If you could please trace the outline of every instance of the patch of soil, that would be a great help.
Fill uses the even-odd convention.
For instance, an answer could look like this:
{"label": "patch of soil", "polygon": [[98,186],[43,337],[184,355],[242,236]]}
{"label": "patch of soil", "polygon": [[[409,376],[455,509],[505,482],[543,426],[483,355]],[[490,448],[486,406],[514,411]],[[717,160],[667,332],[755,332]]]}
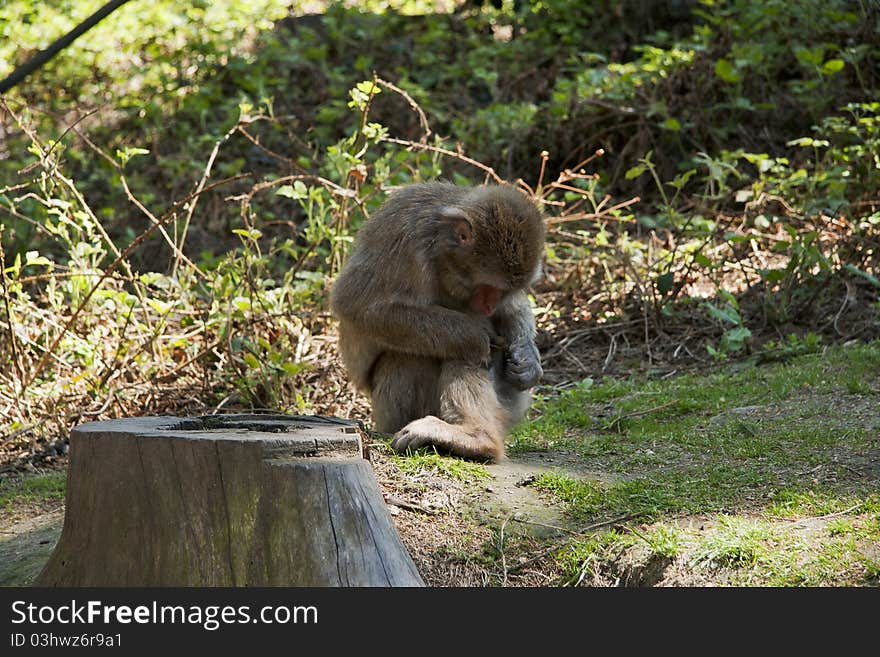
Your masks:
{"label": "patch of soil", "polygon": [[26,517],[13,521],[7,515],[0,524],[0,586],[24,586],[31,585],[42,570],[60,536],[64,517],[63,509],[59,508],[47,513]]}
{"label": "patch of soil", "polygon": [[[562,452],[537,452],[511,456],[500,463],[485,466],[492,479],[473,482],[462,482],[427,473],[414,477],[403,475],[382,453],[375,450],[371,458],[400,536],[428,586],[538,586],[550,584],[556,575],[553,563],[541,568],[539,563],[547,558],[544,542],[569,535],[561,508],[530,485],[540,473],[561,472],[574,477],[610,480],[609,475],[584,468],[575,455]],[[533,563],[539,566],[528,569],[519,567]]]}
{"label": "patch of soil", "polygon": [[611,477],[605,473],[586,469],[577,456],[564,452],[533,452],[508,457],[500,463],[486,466],[494,480],[482,485],[479,490],[470,494],[469,501],[473,506],[480,522],[501,522],[506,518],[514,520],[531,528],[531,532],[539,538],[560,533],[557,524],[563,521],[563,511],[553,501],[530,485],[542,473],[556,472],[581,479],[588,478],[610,482]]}

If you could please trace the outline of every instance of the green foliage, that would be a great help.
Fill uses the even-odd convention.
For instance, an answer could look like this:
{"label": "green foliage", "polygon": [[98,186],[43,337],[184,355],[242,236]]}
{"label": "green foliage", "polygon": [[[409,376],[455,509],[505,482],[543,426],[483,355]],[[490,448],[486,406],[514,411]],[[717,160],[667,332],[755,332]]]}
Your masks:
{"label": "green foliage", "polygon": [[[30,150],[38,159],[37,174],[0,199],[7,213],[39,228],[41,251],[18,252],[1,272],[6,296],[4,311],[9,323],[30,327],[28,336],[18,335],[7,356],[17,376],[10,391],[20,402],[44,403],[64,393],[91,401],[107,398],[126,404],[131,393],[119,381],[176,380],[185,376],[201,378],[203,401],[223,406],[231,398],[246,406],[300,412],[310,409],[311,388],[303,379],[308,375],[311,326],[302,316],[302,308],[314,308],[323,301],[327,275],[339,269],[351,232],[366,210],[382,199],[372,199],[379,186],[408,175],[435,175],[431,157],[414,156],[403,163],[395,152],[379,146],[387,132],[380,124],[367,120],[369,101],[379,90],[370,80],[352,88],[352,109],[360,117],[353,134],[326,148],[326,177],[310,174],[271,176],[236,198],[242,227],[228,231],[240,244],[221,255],[205,253],[197,263],[186,257],[187,234],[202,186],[210,174],[215,156],[210,156],[195,195],[158,216],[130,191],[127,169],[133,166],[132,158],[147,159],[151,151],[138,147],[118,148],[114,174],[132,201],[151,221],[123,253],[105,228],[104,221],[63,171],[64,142],[42,143],[27,116],[8,111],[32,140]],[[258,211],[256,199],[274,189],[276,198],[288,199],[300,206],[305,219],[296,238],[262,230],[272,215]],[[171,254],[167,271],[136,271],[141,264],[128,256],[153,233],[160,233]],[[215,144],[215,155],[234,132],[268,116],[242,103],[239,122]],[[217,399],[211,392],[215,386],[235,391]],[[367,167],[378,173],[365,185]],[[46,312],[58,321],[40,322]],[[10,230],[15,241],[17,225]]]}
{"label": "green foliage", "polygon": [[[16,407],[14,427],[29,425],[29,405],[63,397],[83,409],[138,407],[150,382],[180,383],[212,409],[235,403],[294,410],[310,409],[323,374],[313,366],[325,333],[324,296],[358,228],[394,186],[442,177],[466,184],[517,177],[551,216],[548,262],[562,291],[603,290],[602,321],[611,323],[638,311],[649,335],[698,316],[709,325],[708,349],[721,360],[758,351],[758,326],[782,327],[818,311],[848,284],[871,288],[879,312],[876,190],[880,184],[880,140],[875,7],[833,0],[708,1],[694,8],[647,2],[643,13],[621,21],[612,0],[577,8],[557,0],[447,11],[437,2],[325,4],[323,13],[304,16],[299,2],[277,0],[176,3],[161,1],[121,8],[7,96],[0,110],[0,201],[4,296],[0,332],[15,336],[0,354],[2,370],[15,373],[1,391]],[[99,0],[75,4],[12,0],[0,7],[0,76],[100,6]],[[584,409],[549,412],[517,435],[523,449],[569,439],[572,429],[596,422]],[[783,358],[814,350],[819,340],[803,330],[763,351]],[[748,288],[758,291],[760,310],[742,299]],[[589,394],[612,396],[610,384],[596,384]]]}
{"label": "green foliage", "polygon": [[729,354],[742,351],[748,347],[748,342],[751,337],[751,332],[744,324],[736,297],[726,290],[718,290],[718,295],[723,302],[720,306],[707,302],[702,305],[710,315],[724,325],[724,332],[717,349],[708,343],[707,349],[712,356],[719,359],[725,359]]}

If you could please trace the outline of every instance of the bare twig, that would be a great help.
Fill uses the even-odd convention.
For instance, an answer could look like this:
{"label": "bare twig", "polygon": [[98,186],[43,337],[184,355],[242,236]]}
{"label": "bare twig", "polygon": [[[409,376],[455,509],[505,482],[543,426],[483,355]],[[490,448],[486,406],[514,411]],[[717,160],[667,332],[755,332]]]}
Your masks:
{"label": "bare twig", "polygon": [[29,75],[39,69],[64,49],[74,42],[77,38],[96,25],[107,16],[130,0],[110,0],[86,19],[77,25],[67,33],[53,42],[46,48],[39,51],[26,62],[17,68],[8,76],[0,81],[0,94],[5,93],[25,79]]}
{"label": "bare twig", "polygon": [[457,159],[473,166],[485,172],[487,176],[493,179],[496,183],[503,184],[504,180],[490,167],[478,161],[468,157],[459,152],[428,144],[402,139],[390,137],[383,137],[381,141],[406,146],[413,149],[431,151]]}
{"label": "bare twig", "polygon": [[610,421],[604,428],[605,430],[609,430],[616,425],[619,427],[622,420],[634,417],[636,417],[652,413],[666,408],[678,403],[679,400],[674,399],[670,401],[655,407],[632,412],[617,416]]}
{"label": "bare twig", "polygon": [[65,324],[63,329],[55,338],[23,385],[23,389],[29,386],[40,374],[45,366],[50,354],[53,354],[63,338],[69,331],[83,310],[104,281],[142,242],[160,226],[176,217],[176,213],[179,207],[196,197],[212,189],[246,176],[239,175],[219,181],[194,192],[183,199],[174,203],[170,209],[155,223],[146,228],[141,234],[136,237],[116,259],[105,268],[98,279],[82,299]]}
{"label": "bare twig", "polygon": [[421,513],[427,515],[436,515],[436,512],[419,504],[412,503],[393,495],[385,495],[384,497],[386,504],[401,508],[410,511]]}
{"label": "bare twig", "polygon": [[566,533],[577,536],[581,535],[582,531],[578,531],[559,526],[526,519],[517,517],[509,518],[516,522],[522,523],[554,530],[560,532]]}
{"label": "bare twig", "polygon": [[506,586],[508,578],[508,570],[504,548],[504,531],[506,526],[510,519],[509,515],[501,525],[499,533],[499,551],[502,563],[502,586]]}
{"label": "bare twig", "polygon": [[[557,217],[551,217],[547,220],[549,225],[553,225],[570,222],[588,220],[593,220],[611,215],[615,211],[629,206],[641,201],[640,197],[636,196],[626,201],[624,201],[608,208],[604,208],[597,212],[585,212],[568,215],[561,215]],[[578,189],[582,194],[585,190]]]}
{"label": "bare twig", "polygon": [[405,99],[413,110],[418,114],[419,120],[423,133],[420,142],[426,145],[428,137],[432,134],[425,113],[412,97],[407,92],[393,84],[383,79],[379,78],[374,75],[374,82],[377,84],[393,91]]}
{"label": "bare twig", "polygon": [[[0,283],[2,283],[3,300],[7,319],[7,325],[9,336],[10,349],[15,369],[18,374],[20,383],[24,381],[25,374],[19,357],[17,345],[17,339],[14,328],[15,324],[10,306],[10,297],[7,282],[6,267],[4,255],[5,251],[2,244],[2,240],[3,226],[0,226]],[[19,391],[18,386],[15,386],[16,401],[19,397]]]}
{"label": "bare twig", "polygon": [[[190,201],[184,204],[186,213],[180,237],[180,245],[182,245],[185,241],[189,226],[197,204],[211,174],[212,169],[220,148],[239,128],[242,122],[238,122],[226,132],[221,138],[216,141],[207,162],[201,178],[198,183]],[[180,259],[179,255],[172,269],[172,278],[176,275]],[[177,248],[176,253],[182,255],[182,251]],[[160,222],[153,225],[161,226]]]}

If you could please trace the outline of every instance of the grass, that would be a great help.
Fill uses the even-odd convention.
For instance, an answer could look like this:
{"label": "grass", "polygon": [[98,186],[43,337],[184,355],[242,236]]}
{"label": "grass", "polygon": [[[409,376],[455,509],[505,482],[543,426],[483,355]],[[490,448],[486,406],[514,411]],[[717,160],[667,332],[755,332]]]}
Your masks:
{"label": "grass", "polygon": [[[796,357],[785,363],[763,366],[752,364],[736,371],[724,371],[708,375],[689,374],[667,380],[633,379],[626,381],[612,380],[566,392],[536,405],[536,416],[515,429],[509,451],[514,453],[553,448],[568,448],[591,457],[618,450],[626,453],[648,449],[656,442],[667,442],[692,451],[712,447],[735,456],[754,457],[773,449],[773,443],[793,440],[811,448],[835,441],[829,434],[827,404],[813,400],[803,404],[804,394],[814,398],[838,394],[874,395],[878,393],[876,372],[880,370],[880,343],[866,345],[830,348],[823,353]],[[813,422],[798,424],[803,435],[787,435],[785,429],[791,417],[790,412],[773,414],[774,405],[782,405],[798,394],[797,415],[815,418]],[[870,427],[844,427],[853,432],[852,441],[857,442]],[[756,415],[750,412],[756,406],[763,412]],[[835,418],[834,427],[840,427],[841,418]]]}
{"label": "grass", "polygon": [[[880,562],[876,548],[880,541],[880,496],[868,496],[852,516],[828,519],[815,514],[825,510],[837,509],[851,501],[832,496],[814,495],[786,496],[787,500],[806,500],[806,506],[799,507],[815,522],[811,524],[784,521],[772,516],[718,514],[695,526],[682,527],[672,521],[660,521],[646,528],[626,527],[579,539],[560,552],[557,559],[565,583],[595,582],[606,583],[610,566],[622,553],[640,542],[648,548],[649,554],[677,561],[682,568],[691,569],[702,582],[744,586],[876,586],[880,581]],[[770,505],[768,514],[779,509],[776,505]]]}
{"label": "grass", "polygon": [[660,524],[653,527],[648,533],[644,533],[631,527],[629,529],[648,546],[652,553],[665,558],[674,558],[682,551],[682,533],[678,528],[668,525]]}
{"label": "grass", "polygon": [[[578,455],[586,467],[615,474],[601,481],[557,471],[544,472],[531,484],[560,503],[575,528],[623,516],[633,521],[613,531],[577,539],[556,558],[566,583],[608,582],[609,570],[622,552],[640,542],[653,554],[674,560],[700,577],[729,584],[790,586],[861,585],[877,583],[880,536],[880,502],[872,469],[880,449],[877,374],[880,369],[880,343],[831,348],[822,353],[798,356],[779,364],[728,368],[707,376],[684,375],[666,380],[634,379],[585,385],[537,405],[537,416],[517,429],[510,449],[514,454],[532,449],[562,449]],[[680,526],[686,518],[701,518],[697,528]]]}
{"label": "grass", "polygon": [[419,451],[411,454],[393,454],[392,459],[394,463],[403,474],[410,476],[416,476],[427,473],[465,482],[474,482],[492,478],[484,466],[457,458],[442,455],[436,452]]}
{"label": "grass", "polygon": [[772,541],[773,535],[769,528],[748,519],[721,515],[718,520],[720,527],[700,543],[692,560],[693,565],[712,567],[740,568],[752,566],[768,552],[767,545]]}
{"label": "grass", "polygon": [[66,485],[66,472],[50,472],[45,474],[17,476],[0,481],[0,507],[10,511],[20,504],[35,503],[40,503],[48,501],[63,501]]}

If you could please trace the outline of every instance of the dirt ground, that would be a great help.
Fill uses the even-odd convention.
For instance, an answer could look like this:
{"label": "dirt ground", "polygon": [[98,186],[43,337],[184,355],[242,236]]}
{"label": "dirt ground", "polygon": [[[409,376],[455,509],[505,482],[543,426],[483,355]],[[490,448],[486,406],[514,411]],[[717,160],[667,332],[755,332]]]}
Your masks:
{"label": "dirt ground", "polygon": [[[554,451],[511,456],[500,464],[485,466],[492,478],[465,482],[437,473],[405,474],[396,466],[384,443],[377,442],[371,449],[371,460],[390,513],[427,586],[549,586],[560,584],[559,565],[555,557],[570,541],[595,531],[625,526],[632,518],[611,518],[590,527],[574,527],[554,500],[528,485],[541,472],[562,472],[578,478],[610,479],[598,463],[588,470],[576,456]],[[704,326],[670,325],[647,344],[641,340],[643,328],[639,322],[624,319],[614,326],[582,325],[578,318],[588,310],[572,304],[556,323],[543,322],[539,337],[545,371],[544,390],[558,391],[585,377],[644,372],[660,377],[717,366],[706,354],[704,343],[711,332]],[[10,505],[0,509],[0,585],[29,585],[40,572],[60,534],[64,507],[57,501]],[[687,553],[666,560],[636,546],[604,564],[581,585],[690,586],[725,585],[728,575],[722,570],[693,569]],[[22,444],[0,455],[0,477],[66,468],[67,456],[63,438],[54,443]],[[369,416],[364,398],[336,393],[332,398],[316,400],[315,412],[364,420]],[[343,369],[336,360],[333,341],[326,343],[327,363],[317,371],[317,383],[329,390],[336,380],[344,381]],[[803,535],[819,534],[833,517],[794,523],[781,518],[779,524]],[[869,462],[848,465],[853,471],[880,481],[880,454]],[[862,339],[877,337],[880,326],[861,314],[856,323]],[[850,414],[874,420],[879,415],[874,394]],[[684,516],[675,520],[685,526],[710,531],[710,519]],[[832,476],[832,469],[818,469],[812,476]],[[756,342],[764,341],[776,334],[756,334]],[[552,295],[544,295],[539,302],[552,305]],[[815,400],[792,398],[792,405]],[[767,413],[785,413],[785,410],[766,408]]]}
{"label": "dirt ground", "polygon": [[[513,456],[500,463],[485,466],[492,478],[475,481],[462,481],[437,473],[403,474],[380,443],[372,445],[371,462],[393,520],[427,586],[558,586],[560,571],[554,557],[571,539],[586,536],[591,531],[625,525],[629,518],[625,517],[581,528],[572,525],[558,505],[528,484],[543,472],[563,472],[575,477],[610,481],[607,473],[585,469],[577,457],[561,452],[531,453]],[[65,509],[56,501],[29,503],[0,510],[0,586],[29,585],[38,576],[60,535]],[[729,578],[724,569],[696,569],[687,551],[672,558],[662,557],[637,544],[603,563],[582,586],[724,586]],[[807,518],[797,522],[780,518],[777,524],[803,540],[821,540],[837,513],[825,517]],[[676,519],[678,526],[695,533],[711,531],[716,520],[707,516],[687,516]],[[851,470],[880,480],[880,454]],[[866,546],[870,557],[880,562],[880,546]],[[826,475],[821,467],[808,474],[818,479]]]}

